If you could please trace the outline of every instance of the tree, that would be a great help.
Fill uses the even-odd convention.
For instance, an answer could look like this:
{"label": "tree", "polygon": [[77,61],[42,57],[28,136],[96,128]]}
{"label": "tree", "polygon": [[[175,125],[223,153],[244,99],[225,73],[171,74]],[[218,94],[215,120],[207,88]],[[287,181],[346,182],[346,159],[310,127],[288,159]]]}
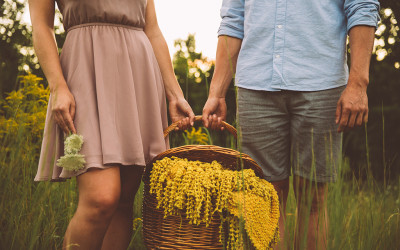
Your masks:
{"label": "tree", "polygon": [[[8,0],[0,0],[1,5],[0,10],[0,92],[0,99],[4,97],[4,93],[11,91],[18,88],[19,82],[17,76],[23,72],[29,72],[44,78],[44,76],[34,52],[32,42],[32,30],[31,26],[23,23],[22,19],[24,10],[26,7],[26,0],[18,0],[14,1]],[[60,26],[56,26],[55,28],[57,44],[62,47],[66,35],[62,32],[62,28]],[[56,15],[57,24],[59,21],[61,17],[60,13],[57,10]]]}
{"label": "tree", "polygon": [[[173,61],[174,69],[177,78],[184,93],[185,97],[188,101],[196,115],[201,115],[205,103],[208,97],[209,86],[212,78],[215,66],[215,62],[211,61],[204,57],[201,52],[196,52],[195,35],[189,34],[186,40],[178,39],[175,42],[175,47],[179,49],[174,55]],[[235,124],[236,110],[236,96],[234,86],[232,81],[227,93],[226,99],[228,108],[227,122],[231,124]],[[231,146],[231,137],[227,137],[225,133],[210,131],[216,144],[227,146]]]}
{"label": "tree", "polygon": [[26,61],[24,55],[20,53],[21,48],[30,46],[31,35],[27,26],[21,23],[22,12],[25,6],[25,3],[21,1],[0,0],[1,6],[1,12],[0,33],[1,37],[0,42],[0,89],[1,93],[9,92],[16,87],[17,76],[23,69],[21,65]]}

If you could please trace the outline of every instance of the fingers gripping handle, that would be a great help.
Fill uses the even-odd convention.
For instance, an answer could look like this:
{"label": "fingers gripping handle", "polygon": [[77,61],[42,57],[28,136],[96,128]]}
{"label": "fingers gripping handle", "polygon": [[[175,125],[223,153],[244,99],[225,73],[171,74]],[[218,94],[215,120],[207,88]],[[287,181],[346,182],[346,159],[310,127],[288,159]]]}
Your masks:
{"label": "fingers gripping handle", "polygon": [[[237,138],[237,130],[231,125],[223,121],[222,122],[222,126],[227,130],[236,138]],[[169,134],[171,132],[175,130],[175,128],[177,128],[180,121],[178,121],[173,123],[165,130],[164,131],[164,138],[166,138]],[[202,116],[195,116],[194,120],[195,122],[202,121]]]}

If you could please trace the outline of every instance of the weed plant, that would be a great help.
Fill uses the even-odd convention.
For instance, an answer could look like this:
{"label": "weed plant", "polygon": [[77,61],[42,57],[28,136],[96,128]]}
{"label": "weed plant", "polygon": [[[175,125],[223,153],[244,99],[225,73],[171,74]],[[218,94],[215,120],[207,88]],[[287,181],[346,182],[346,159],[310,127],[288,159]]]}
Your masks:
{"label": "weed plant", "polygon": [[[8,94],[6,99],[0,102],[0,238],[0,249],[61,249],[64,233],[77,205],[77,191],[75,179],[57,183],[51,182],[42,182],[38,183],[33,181],[37,168],[42,133],[48,95],[48,90],[39,84],[41,79],[31,75],[21,78],[21,90]],[[328,249],[400,249],[400,177],[389,183],[380,183],[375,181],[370,170],[370,166],[366,166],[365,170],[367,178],[359,179],[352,177],[348,162],[343,160],[337,182],[329,184],[328,199],[327,203],[329,222]],[[135,230],[129,249],[145,249],[142,239],[141,207],[142,191],[141,186],[135,200],[133,226]],[[289,249],[293,249],[296,218],[295,199],[292,187],[288,199],[286,222],[286,234],[285,243]],[[225,145],[221,146],[234,148],[233,137],[226,134]],[[214,133],[206,131],[209,143]],[[177,142],[184,142],[184,139],[177,139],[172,136],[171,140]]]}

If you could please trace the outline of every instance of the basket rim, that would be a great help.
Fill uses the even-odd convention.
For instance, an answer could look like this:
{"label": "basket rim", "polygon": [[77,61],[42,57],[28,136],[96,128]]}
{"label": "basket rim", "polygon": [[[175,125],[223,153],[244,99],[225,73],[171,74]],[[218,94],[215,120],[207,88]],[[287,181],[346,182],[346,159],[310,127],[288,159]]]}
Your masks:
{"label": "basket rim", "polygon": [[[161,160],[165,157],[170,157],[174,156],[174,153],[189,152],[196,152],[200,151],[204,153],[208,152],[212,152],[217,154],[226,155],[229,157],[241,159],[249,164],[257,176],[261,178],[265,178],[264,174],[261,168],[255,160],[254,160],[248,155],[237,150],[214,145],[185,145],[177,147],[170,148],[154,157],[146,166],[146,173],[152,170],[153,165],[157,160]],[[218,159],[212,159],[215,160],[219,163]],[[192,159],[186,158],[190,161]]]}

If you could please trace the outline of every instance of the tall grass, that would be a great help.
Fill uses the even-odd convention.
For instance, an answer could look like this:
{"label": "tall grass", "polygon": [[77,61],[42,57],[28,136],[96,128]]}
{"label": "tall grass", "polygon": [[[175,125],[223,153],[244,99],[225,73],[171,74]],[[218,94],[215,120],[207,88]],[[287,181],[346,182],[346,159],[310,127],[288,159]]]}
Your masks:
{"label": "tall grass", "polygon": [[[36,127],[32,127],[32,122],[23,122],[13,126],[4,126],[12,120],[19,121],[16,116],[20,113],[16,112],[6,112],[0,113],[0,174],[0,249],[60,249],[62,245],[63,235],[77,205],[77,195],[76,183],[74,179],[59,183],[42,182],[38,183],[32,182],[37,169],[39,140],[34,138]],[[368,178],[364,180],[357,179],[351,176],[348,162],[344,161],[342,165],[338,181],[329,185],[327,207],[328,205],[329,226],[328,249],[399,249],[400,243],[400,177],[394,182],[383,185],[375,181],[370,171],[366,168]],[[296,215],[294,192],[292,187],[288,199],[286,227],[286,245],[293,250]],[[136,219],[134,225],[136,230],[131,242],[129,249],[145,249],[142,239],[140,219]],[[141,218],[141,208],[142,194],[141,188],[136,196],[134,210],[135,218]],[[232,146],[233,139],[227,135],[226,147]],[[21,108],[17,104],[14,109]]]}

